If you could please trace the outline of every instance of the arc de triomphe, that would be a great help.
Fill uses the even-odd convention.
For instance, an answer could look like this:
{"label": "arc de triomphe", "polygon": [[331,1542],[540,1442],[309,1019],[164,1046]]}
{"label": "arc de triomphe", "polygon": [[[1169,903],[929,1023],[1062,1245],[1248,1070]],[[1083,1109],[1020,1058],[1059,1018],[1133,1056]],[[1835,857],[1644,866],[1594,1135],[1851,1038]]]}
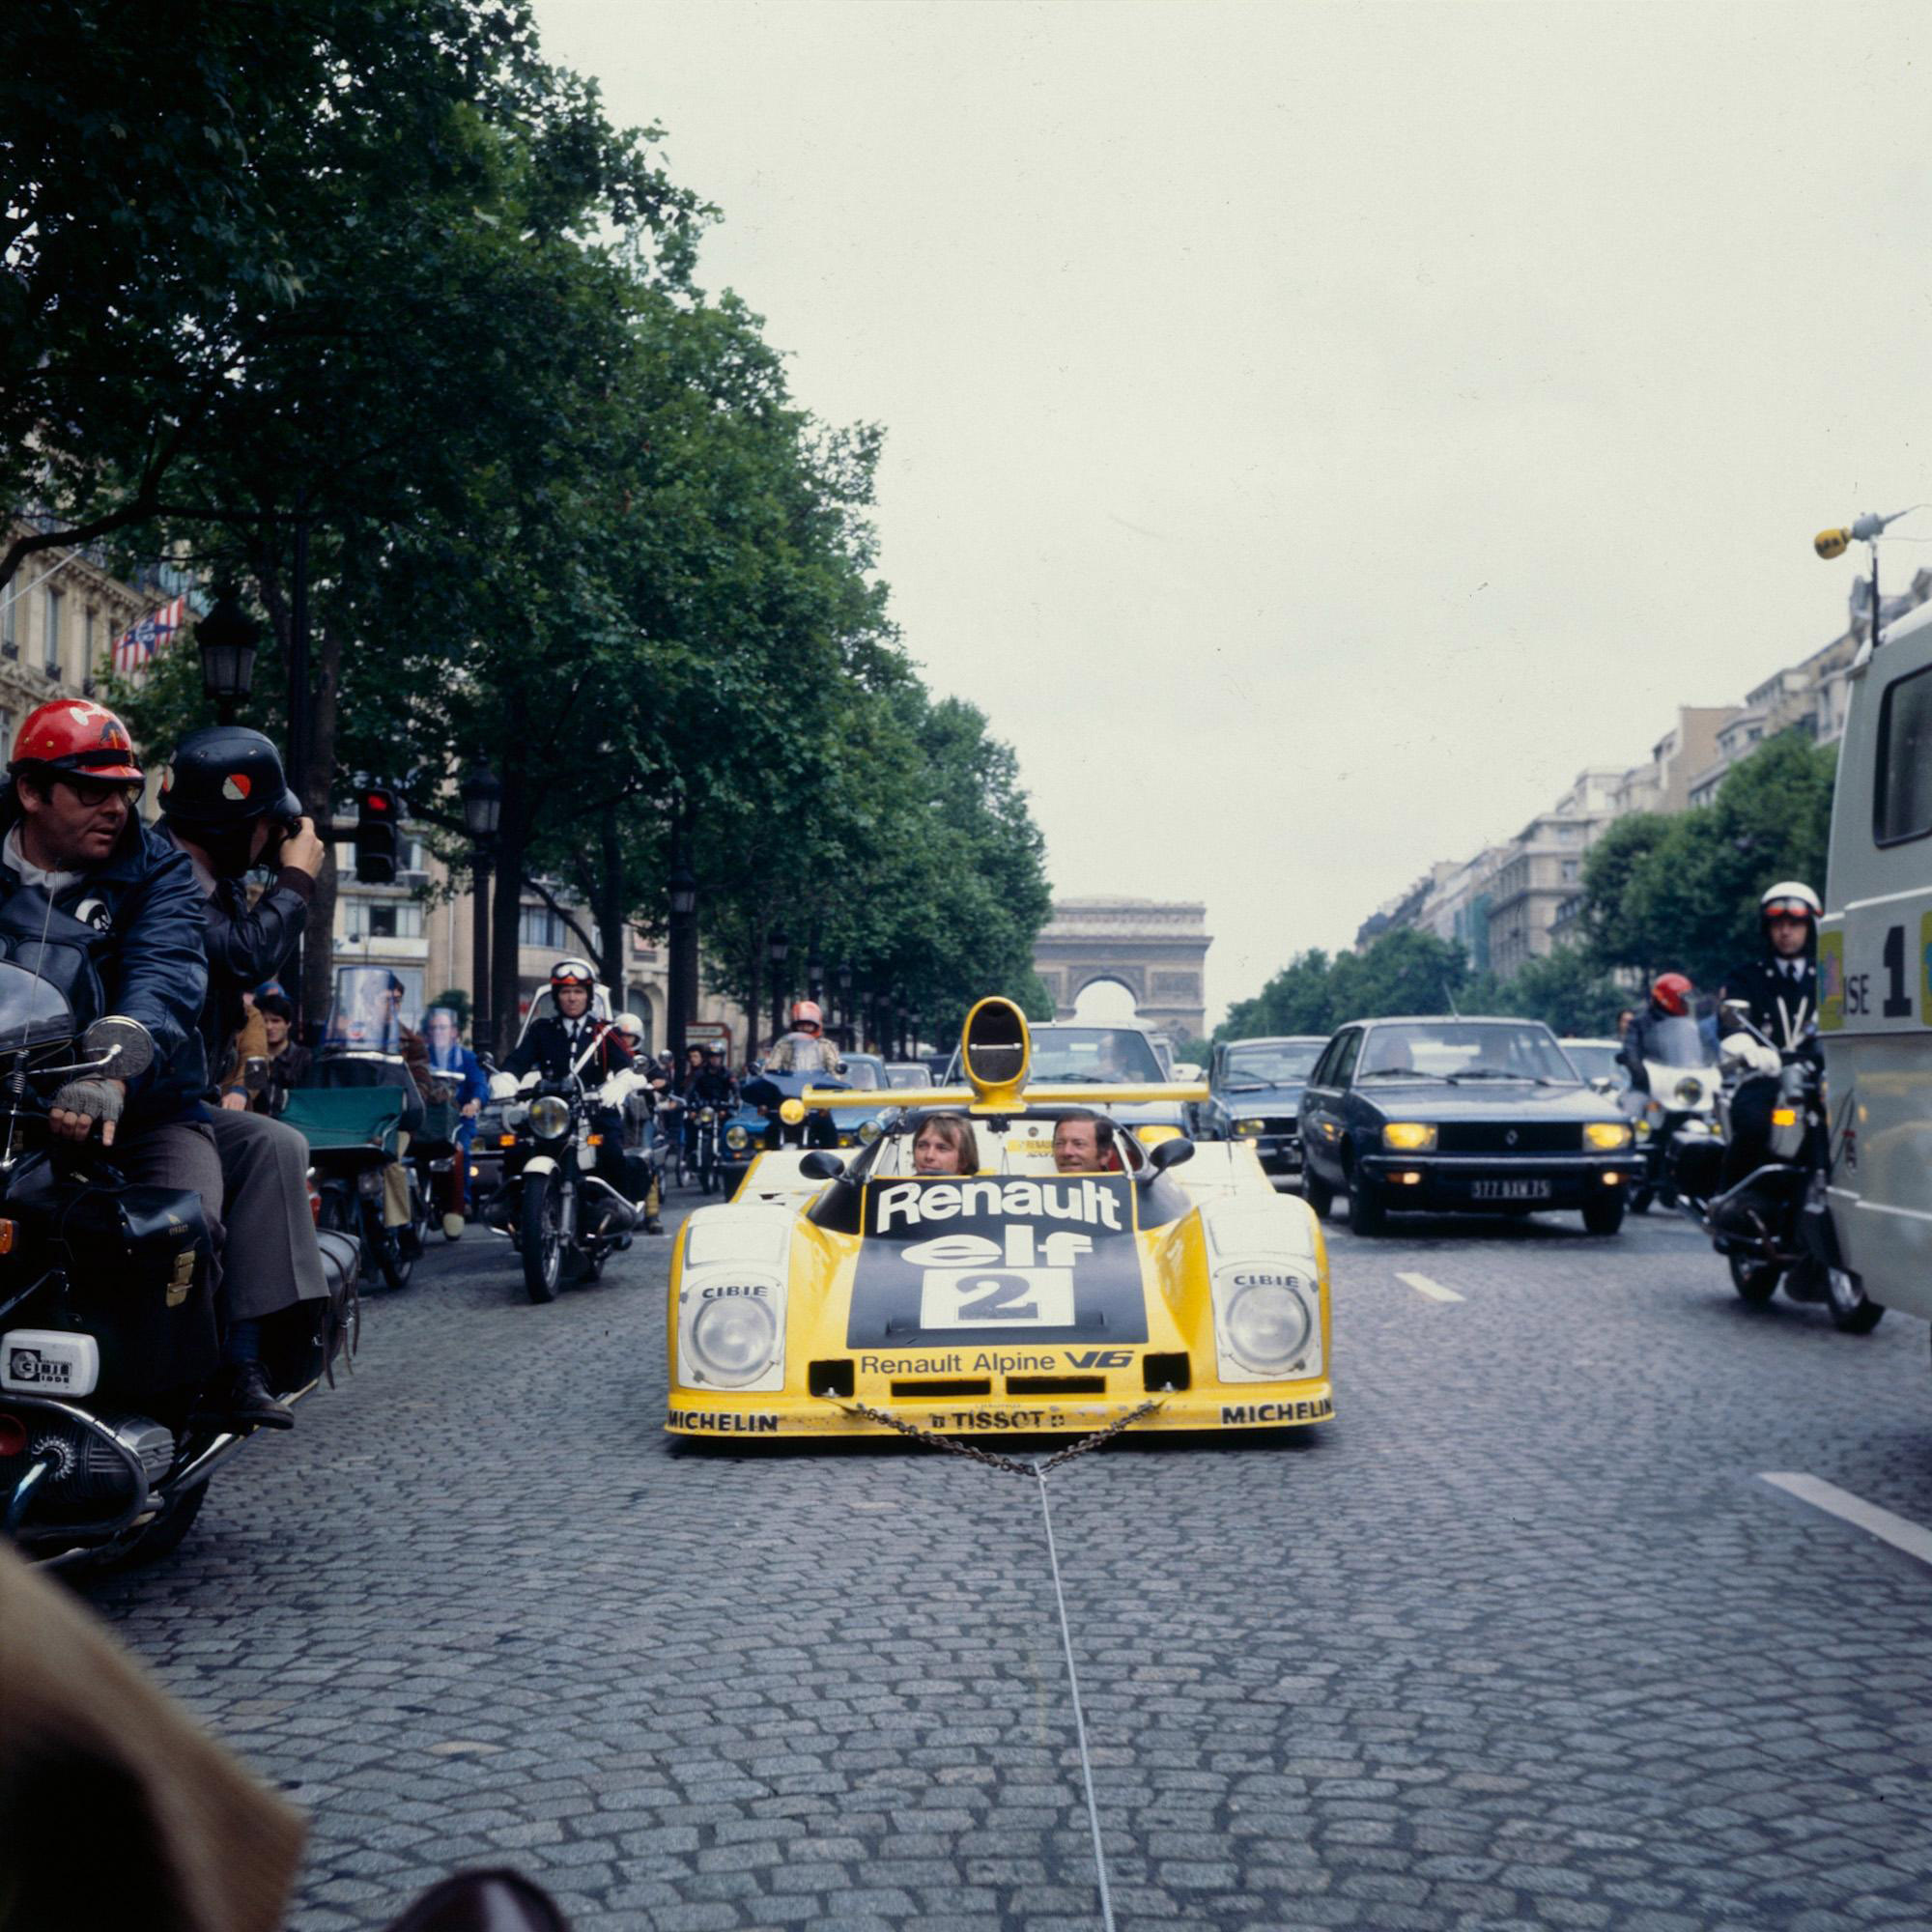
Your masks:
{"label": "arc de triomphe", "polygon": [[1036,941],[1033,964],[1056,1004],[1056,1018],[1071,1018],[1080,992],[1097,980],[1117,980],[1130,989],[1143,1019],[1179,1040],[1202,1037],[1205,1032],[1204,960],[1211,941],[1205,928],[1206,904],[1125,897],[1056,899],[1049,922]]}

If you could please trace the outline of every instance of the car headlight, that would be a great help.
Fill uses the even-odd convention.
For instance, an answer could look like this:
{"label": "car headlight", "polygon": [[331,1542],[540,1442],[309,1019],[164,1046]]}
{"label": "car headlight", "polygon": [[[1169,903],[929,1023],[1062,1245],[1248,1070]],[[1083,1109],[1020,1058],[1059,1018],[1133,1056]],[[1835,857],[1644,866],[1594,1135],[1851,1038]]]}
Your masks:
{"label": "car headlight", "polygon": [[1260,1374],[1281,1373],[1302,1353],[1311,1333],[1312,1320],[1307,1303],[1286,1276],[1265,1276],[1256,1270],[1250,1279],[1238,1280],[1220,1314],[1221,1337],[1228,1350],[1243,1367]]}
{"label": "car headlight", "polygon": [[757,1379],[771,1363],[777,1347],[778,1327],[775,1313],[764,1296],[750,1294],[728,1294],[701,1302],[690,1325],[687,1338],[688,1350],[711,1381],[736,1388]]}
{"label": "car headlight", "polygon": [[538,1138],[548,1140],[559,1138],[567,1132],[570,1122],[570,1108],[568,1102],[556,1095],[543,1095],[530,1103],[528,1117],[532,1131]]}
{"label": "car headlight", "polygon": [[1705,1091],[1703,1083],[1693,1076],[1687,1075],[1678,1082],[1675,1091],[1675,1096],[1680,1104],[1690,1107],[1696,1107],[1702,1104]]}
{"label": "car headlight", "polygon": [[1384,1148],[1405,1151],[1425,1151],[1434,1150],[1437,1142],[1437,1128],[1434,1124],[1414,1122],[1391,1122],[1384,1125],[1381,1138]]}
{"label": "car headlight", "polygon": [[503,1128],[513,1130],[521,1127],[528,1121],[529,1109],[527,1103],[518,1102],[504,1106],[501,1115]]}
{"label": "car headlight", "polygon": [[1265,1124],[1262,1119],[1237,1119],[1234,1123],[1233,1132],[1237,1137],[1256,1137],[1263,1133]]}
{"label": "car headlight", "polygon": [[749,1145],[751,1137],[744,1125],[734,1124],[726,1129],[724,1136],[726,1146],[734,1151],[740,1151]]}
{"label": "car headlight", "polygon": [[1631,1144],[1632,1133],[1628,1123],[1595,1122],[1584,1124],[1584,1143],[1587,1148],[1599,1151],[1620,1150]]}

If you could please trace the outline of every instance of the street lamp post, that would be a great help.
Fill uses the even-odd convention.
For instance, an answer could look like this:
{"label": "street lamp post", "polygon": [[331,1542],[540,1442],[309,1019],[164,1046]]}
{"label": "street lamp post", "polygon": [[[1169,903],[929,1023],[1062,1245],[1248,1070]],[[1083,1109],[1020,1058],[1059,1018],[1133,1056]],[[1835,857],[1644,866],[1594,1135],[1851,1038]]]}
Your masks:
{"label": "street lamp post", "polygon": [[774,1038],[781,1037],[785,1031],[783,1009],[785,982],[783,969],[789,951],[789,941],[783,927],[773,928],[768,943],[768,961],[772,970],[772,991]]}
{"label": "street lamp post", "polygon": [[231,585],[221,585],[212,611],[195,626],[195,639],[201,658],[205,695],[215,703],[218,721],[224,724],[234,724],[239,706],[250,694],[260,628],[245,614]]}
{"label": "street lamp post", "polygon": [[461,788],[465,827],[473,846],[472,975],[475,988],[471,1025],[472,1046],[479,1051],[489,1051],[494,1045],[490,1030],[490,887],[496,840],[499,827],[503,786],[485,761],[479,761],[467,775]]}
{"label": "street lamp post", "polygon": [[691,942],[698,885],[680,852],[668,882],[670,918],[668,935],[668,987],[669,1009],[668,1017],[668,1049],[673,1065],[682,1068],[686,1049],[688,1022],[695,1016],[696,993]]}
{"label": "street lamp post", "polygon": [[854,1050],[863,1050],[863,1039],[855,1032],[851,997],[854,974],[850,960],[841,962],[836,970],[835,976],[838,990],[838,1003],[842,1027],[852,1036],[847,1044]]}
{"label": "street lamp post", "polygon": [[815,944],[810,953],[807,966],[807,996],[814,1002],[822,1001],[824,994],[824,967]]}

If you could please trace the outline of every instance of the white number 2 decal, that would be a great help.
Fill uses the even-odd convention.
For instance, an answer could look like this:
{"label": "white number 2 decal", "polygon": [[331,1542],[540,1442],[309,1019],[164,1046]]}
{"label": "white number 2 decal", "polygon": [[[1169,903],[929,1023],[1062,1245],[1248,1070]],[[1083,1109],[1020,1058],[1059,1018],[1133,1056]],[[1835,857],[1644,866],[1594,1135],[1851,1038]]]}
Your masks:
{"label": "white number 2 decal", "polygon": [[1069,1268],[1006,1269],[980,1267],[925,1269],[922,1278],[920,1325],[923,1328],[967,1328],[983,1324],[1021,1323],[1069,1327],[1074,1321],[1073,1273]]}

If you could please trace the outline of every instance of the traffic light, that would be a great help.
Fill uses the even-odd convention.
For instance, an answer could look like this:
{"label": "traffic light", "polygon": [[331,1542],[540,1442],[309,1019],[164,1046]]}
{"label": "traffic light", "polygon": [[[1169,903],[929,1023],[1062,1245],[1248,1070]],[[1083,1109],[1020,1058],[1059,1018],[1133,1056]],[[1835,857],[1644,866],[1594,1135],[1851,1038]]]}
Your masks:
{"label": "traffic light", "polygon": [[400,853],[402,798],[393,786],[373,782],[359,789],[355,836],[355,878],[361,884],[391,884],[395,880]]}

